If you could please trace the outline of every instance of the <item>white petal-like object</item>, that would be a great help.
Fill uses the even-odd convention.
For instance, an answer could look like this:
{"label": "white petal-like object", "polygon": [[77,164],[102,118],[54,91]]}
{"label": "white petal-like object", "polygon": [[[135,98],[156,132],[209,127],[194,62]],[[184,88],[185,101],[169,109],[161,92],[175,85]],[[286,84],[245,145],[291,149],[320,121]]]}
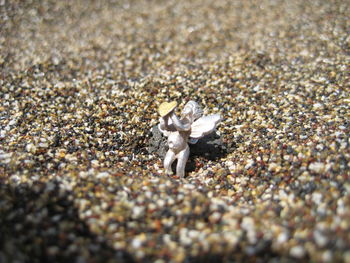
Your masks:
{"label": "white petal-like object", "polygon": [[222,117],[218,114],[214,114],[214,115],[203,116],[194,122],[191,127],[191,131],[190,138],[193,138],[198,139],[214,131],[217,125],[220,121]]}

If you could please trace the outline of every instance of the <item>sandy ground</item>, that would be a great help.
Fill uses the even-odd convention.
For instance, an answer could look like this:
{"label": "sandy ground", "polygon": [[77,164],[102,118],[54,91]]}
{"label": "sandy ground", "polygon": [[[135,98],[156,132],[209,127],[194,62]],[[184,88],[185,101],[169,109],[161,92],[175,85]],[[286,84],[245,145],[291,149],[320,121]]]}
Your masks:
{"label": "sandy ground", "polygon": [[[350,130],[350,1],[266,1],[50,1],[13,1],[1,0],[0,5],[0,262],[311,262],[350,262]],[[221,113],[223,120],[217,129],[226,151],[212,158],[200,153],[190,157],[188,170],[184,179],[165,175],[158,152],[149,152],[149,143],[152,139],[151,129],[158,121],[157,107],[161,102],[175,100],[182,107],[190,98],[200,103],[206,114]]]}

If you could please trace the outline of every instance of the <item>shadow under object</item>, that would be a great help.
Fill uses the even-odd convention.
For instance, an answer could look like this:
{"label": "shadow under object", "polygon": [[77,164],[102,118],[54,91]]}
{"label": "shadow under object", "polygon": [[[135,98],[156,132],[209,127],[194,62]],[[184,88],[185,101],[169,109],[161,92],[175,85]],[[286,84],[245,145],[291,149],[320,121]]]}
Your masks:
{"label": "shadow under object", "polygon": [[[198,156],[203,157],[208,160],[216,160],[223,157],[227,154],[227,148],[224,144],[220,136],[214,131],[214,132],[198,140],[197,144],[189,144],[190,148],[190,159],[194,156]],[[164,158],[167,151],[168,150],[167,139],[160,131],[157,126],[153,126],[151,130],[152,135],[149,144],[148,149],[149,153],[154,153],[163,158]]]}

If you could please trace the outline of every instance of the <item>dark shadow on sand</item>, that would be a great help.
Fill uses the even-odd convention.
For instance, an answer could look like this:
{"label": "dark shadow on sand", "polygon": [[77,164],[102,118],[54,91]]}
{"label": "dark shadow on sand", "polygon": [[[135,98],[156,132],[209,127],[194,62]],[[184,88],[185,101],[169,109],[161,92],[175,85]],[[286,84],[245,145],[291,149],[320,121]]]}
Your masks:
{"label": "dark shadow on sand", "polygon": [[74,205],[73,199],[69,192],[61,191],[58,182],[50,182],[46,183],[36,183],[30,186],[27,184],[0,184],[0,262],[103,262],[107,259],[111,259],[117,262],[134,262],[133,257],[125,251],[119,251],[112,248],[95,234],[90,231],[88,225],[80,219],[77,209]]}

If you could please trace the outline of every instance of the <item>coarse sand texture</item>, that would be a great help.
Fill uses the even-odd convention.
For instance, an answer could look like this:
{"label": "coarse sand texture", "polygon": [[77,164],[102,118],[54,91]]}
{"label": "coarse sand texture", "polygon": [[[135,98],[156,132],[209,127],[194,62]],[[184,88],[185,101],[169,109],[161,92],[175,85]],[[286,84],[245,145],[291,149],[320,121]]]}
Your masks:
{"label": "coarse sand texture", "polygon": [[[109,262],[343,262],[350,263],[350,0],[345,0],[252,0],[248,1],[228,0],[115,1],[111,0],[39,1],[0,0],[0,262],[75,262],[82,263]],[[213,150],[207,155],[200,150],[203,144],[210,145],[211,139],[199,142],[191,148],[184,179],[166,175],[163,168],[164,137],[156,144],[154,127],[159,123],[158,107],[164,101],[177,103],[176,115],[190,99],[198,102],[204,110],[203,115],[220,114],[222,120],[218,126]]]}

